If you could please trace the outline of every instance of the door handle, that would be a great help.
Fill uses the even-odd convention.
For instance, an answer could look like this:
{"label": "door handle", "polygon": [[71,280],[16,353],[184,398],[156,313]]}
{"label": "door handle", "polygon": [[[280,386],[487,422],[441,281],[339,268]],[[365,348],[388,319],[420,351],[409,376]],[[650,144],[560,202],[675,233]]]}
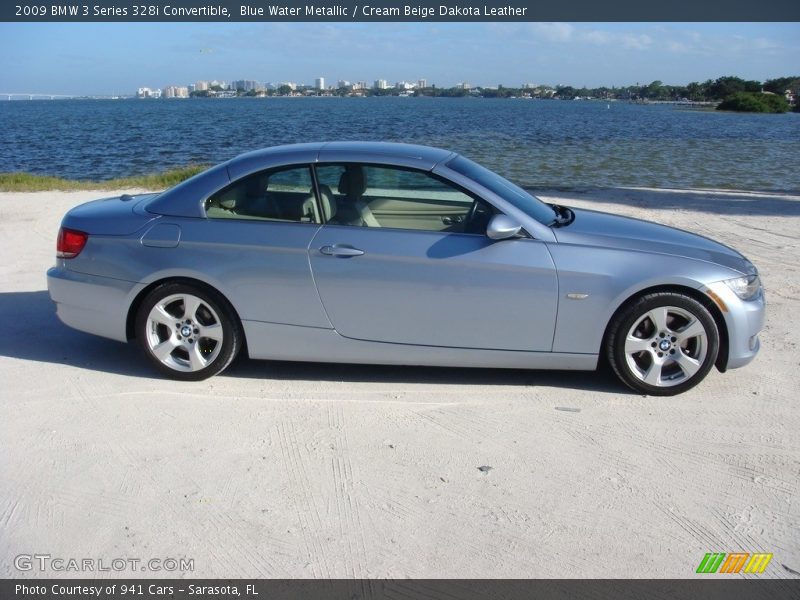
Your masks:
{"label": "door handle", "polygon": [[349,257],[360,256],[364,254],[364,251],[348,245],[342,245],[337,244],[333,245],[327,245],[320,248],[320,252],[325,255],[340,257]]}

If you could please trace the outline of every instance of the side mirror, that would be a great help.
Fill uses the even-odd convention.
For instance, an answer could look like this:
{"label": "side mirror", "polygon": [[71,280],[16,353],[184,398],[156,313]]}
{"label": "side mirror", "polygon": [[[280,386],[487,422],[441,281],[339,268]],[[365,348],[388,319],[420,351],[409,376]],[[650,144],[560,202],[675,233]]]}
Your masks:
{"label": "side mirror", "polygon": [[519,234],[522,228],[521,224],[513,218],[503,214],[495,214],[490,220],[487,226],[486,235],[493,240],[502,240],[512,238]]}

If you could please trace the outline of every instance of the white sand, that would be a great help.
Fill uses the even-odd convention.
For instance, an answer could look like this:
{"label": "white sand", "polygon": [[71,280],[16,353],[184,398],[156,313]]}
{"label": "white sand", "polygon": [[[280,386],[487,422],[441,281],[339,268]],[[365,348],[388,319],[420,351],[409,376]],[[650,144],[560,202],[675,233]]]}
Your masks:
{"label": "white sand", "polygon": [[[597,374],[322,365],[245,361],[224,375],[202,383],[181,383],[155,378],[136,348],[75,332],[59,323],[46,292],[45,271],[53,263],[58,221],[68,208],[101,193],[0,193],[0,235],[4,251],[0,274],[0,577],[42,576],[37,570],[20,574],[12,564],[18,554],[45,553],[62,558],[193,558],[197,577],[691,577],[705,552],[762,551],[775,554],[763,577],[792,577],[800,568],[800,439],[798,325],[800,305],[800,195],[694,191],[596,190],[543,194],[544,199],[648,218],[707,235],[740,249],[761,268],[769,304],[761,354],[751,366],[721,374],[715,371],[698,388],[675,398],[647,398],[628,392],[610,377]],[[123,572],[118,575],[180,575]]]}

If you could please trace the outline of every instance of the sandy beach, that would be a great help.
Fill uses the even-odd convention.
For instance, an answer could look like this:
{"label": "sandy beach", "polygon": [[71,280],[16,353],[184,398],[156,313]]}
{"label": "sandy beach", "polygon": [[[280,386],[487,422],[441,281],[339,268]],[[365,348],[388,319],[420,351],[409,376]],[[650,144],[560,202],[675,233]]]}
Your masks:
{"label": "sandy beach", "polygon": [[[0,193],[0,231],[6,250],[0,269],[0,577],[84,576],[291,577],[449,577],[454,578],[691,577],[706,552],[767,552],[775,555],[764,574],[735,577],[795,578],[800,574],[800,441],[798,316],[800,312],[800,193],[636,189],[540,191],[543,200],[645,218],[715,238],[743,252],[760,268],[769,307],[760,356],[750,366],[723,374],[713,371],[700,386],[678,397],[657,398],[635,395],[607,374],[422,368],[241,361],[224,374],[203,383],[182,383],[156,378],[136,348],[73,331],[59,322],[46,291],[45,271],[54,261],[56,231],[64,211],[84,201],[121,192]],[[193,558],[194,571],[79,573],[15,569],[15,556],[38,553],[66,559]]]}

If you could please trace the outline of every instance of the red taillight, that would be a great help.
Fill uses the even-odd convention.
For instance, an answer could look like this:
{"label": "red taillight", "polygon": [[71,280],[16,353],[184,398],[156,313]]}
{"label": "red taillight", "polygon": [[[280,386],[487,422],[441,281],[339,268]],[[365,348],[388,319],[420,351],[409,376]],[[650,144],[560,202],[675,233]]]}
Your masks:
{"label": "red taillight", "polygon": [[82,251],[88,239],[88,234],[84,232],[61,227],[58,234],[57,243],[57,258],[74,258]]}

